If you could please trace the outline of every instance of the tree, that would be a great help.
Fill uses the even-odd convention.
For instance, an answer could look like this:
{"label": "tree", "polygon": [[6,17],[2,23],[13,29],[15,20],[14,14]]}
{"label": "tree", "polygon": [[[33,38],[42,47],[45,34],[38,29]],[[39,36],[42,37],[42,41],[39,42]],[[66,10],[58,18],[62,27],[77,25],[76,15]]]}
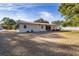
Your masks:
{"label": "tree", "polygon": [[19,22],[21,22],[23,21],[19,19],[19,20],[16,21],[17,25],[16,23],[16,28],[19,29]]}
{"label": "tree", "polygon": [[64,3],[60,4],[59,8],[59,12],[64,16],[66,20],[63,24],[67,25],[68,26],[79,26],[79,3],[72,3],[74,4],[70,3]]}
{"label": "tree", "polygon": [[58,21],[52,21],[51,23],[56,25],[59,26],[64,22],[62,21],[56,20]]}
{"label": "tree", "polygon": [[[71,18],[75,13],[76,9],[75,10],[76,4],[68,3],[62,3],[59,7],[59,9],[58,9],[61,14],[67,18]],[[79,4],[78,3],[78,5],[79,5]]]}
{"label": "tree", "polygon": [[41,18],[36,20],[33,22],[45,23],[50,23],[42,18]]}
{"label": "tree", "polygon": [[2,19],[3,23],[2,24],[3,28],[11,30],[12,29],[16,29],[16,22],[14,20],[7,17],[5,17]]}

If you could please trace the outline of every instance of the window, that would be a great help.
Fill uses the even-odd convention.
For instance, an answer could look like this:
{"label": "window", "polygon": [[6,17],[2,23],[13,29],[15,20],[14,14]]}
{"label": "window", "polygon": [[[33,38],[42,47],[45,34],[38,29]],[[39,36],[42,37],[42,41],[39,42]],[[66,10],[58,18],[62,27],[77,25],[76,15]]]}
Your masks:
{"label": "window", "polygon": [[27,28],[26,24],[25,26],[24,24],[24,28]]}

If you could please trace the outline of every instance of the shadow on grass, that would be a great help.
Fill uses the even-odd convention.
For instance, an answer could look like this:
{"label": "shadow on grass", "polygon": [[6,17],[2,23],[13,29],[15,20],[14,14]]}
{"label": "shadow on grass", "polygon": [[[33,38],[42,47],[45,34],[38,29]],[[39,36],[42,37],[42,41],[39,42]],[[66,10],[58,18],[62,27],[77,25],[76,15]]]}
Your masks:
{"label": "shadow on grass", "polygon": [[[39,32],[27,33],[22,33],[25,34],[31,34],[29,35],[36,37],[34,36],[38,37],[49,38],[53,39],[52,38],[64,39],[68,39],[67,38],[58,34],[57,33],[57,32],[47,31],[49,32]],[[59,32],[61,31],[57,31]]]}

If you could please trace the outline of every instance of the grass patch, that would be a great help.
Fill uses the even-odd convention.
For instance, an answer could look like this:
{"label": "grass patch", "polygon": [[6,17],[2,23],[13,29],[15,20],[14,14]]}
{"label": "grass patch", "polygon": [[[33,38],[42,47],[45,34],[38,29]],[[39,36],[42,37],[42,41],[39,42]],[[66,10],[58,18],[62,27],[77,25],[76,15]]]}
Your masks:
{"label": "grass patch", "polygon": [[69,34],[74,35],[75,34],[79,34],[79,33],[78,29],[76,32],[76,30],[72,30],[70,31],[62,31],[59,33]]}
{"label": "grass patch", "polygon": [[79,33],[79,31],[76,31],[72,30],[71,33]]}

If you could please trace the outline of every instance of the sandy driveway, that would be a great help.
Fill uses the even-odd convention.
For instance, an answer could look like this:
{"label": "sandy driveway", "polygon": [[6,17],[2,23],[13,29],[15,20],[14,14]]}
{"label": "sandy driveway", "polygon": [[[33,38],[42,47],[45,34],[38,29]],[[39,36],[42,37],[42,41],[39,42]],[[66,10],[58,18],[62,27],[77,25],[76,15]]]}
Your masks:
{"label": "sandy driveway", "polygon": [[1,33],[0,34],[0,55],[7,55],[12,56],[19,55],[24,56],[22,55],[27,56],[48,56],[59,55],[57,56],[62,55],[79,55],[79,45],[71,44],[72,45],[68,44],[64,44],[59,42],[62,40],[66,40],[69,38],[62,36],[64,35],[59,35],[58,32],[54,32],[40,33],[23,33],[9,32],[3,32]]}

